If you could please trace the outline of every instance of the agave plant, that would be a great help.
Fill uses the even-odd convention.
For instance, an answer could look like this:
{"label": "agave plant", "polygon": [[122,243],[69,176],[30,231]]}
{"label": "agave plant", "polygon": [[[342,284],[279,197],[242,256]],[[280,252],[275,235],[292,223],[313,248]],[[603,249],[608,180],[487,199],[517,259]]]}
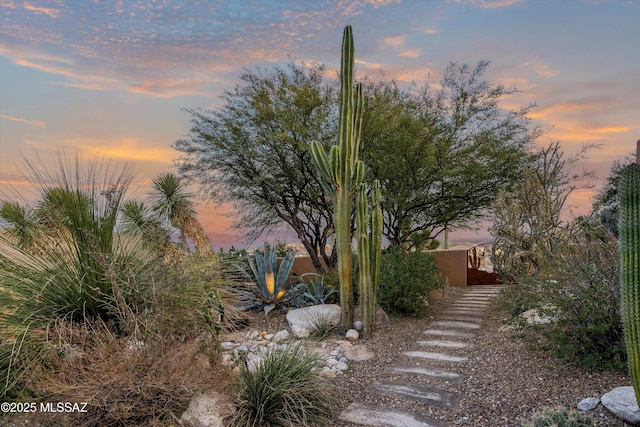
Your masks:
{"label": "agave plant", "polygon": [[295,282],[288,280],[295,259],[296,253],[293,249],[288,249],[279,266],[277,265],[276,250],[272,246],[265,244],[262,250],[256,250],[253,256],[246,255],[246,260],[251,270],[251,274],[243,266],[237,266],[244,277],[250,280],[253,284],[250,297],[260,302],[252,306],[260,305],[264,306],[265,313],[269,312],[285,299]]}

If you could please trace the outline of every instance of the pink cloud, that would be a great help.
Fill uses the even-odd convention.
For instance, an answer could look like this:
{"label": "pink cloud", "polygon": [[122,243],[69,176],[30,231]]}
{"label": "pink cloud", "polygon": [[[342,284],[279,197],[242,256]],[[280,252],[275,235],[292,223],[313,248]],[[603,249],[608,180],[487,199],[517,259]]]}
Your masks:
{"label": "pink cloud", "polygon": [[0,118],[5,120],[23,123],[41,128],[43,128],[46,126],[46,122],[38,120],[27,119],[11,116],[6,115],[4,114],[0,114]]}

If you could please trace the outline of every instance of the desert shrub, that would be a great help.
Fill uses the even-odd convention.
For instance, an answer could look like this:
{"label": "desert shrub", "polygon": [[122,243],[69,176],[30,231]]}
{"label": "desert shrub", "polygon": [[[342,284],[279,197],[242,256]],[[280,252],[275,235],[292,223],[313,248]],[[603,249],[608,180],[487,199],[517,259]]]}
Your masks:
{"label": "desert shrub", "polygon": [[[83,165],[78,158],[74,166],[61,158],[59,172],[32,170],[34,185],[39,183],[40,199],[32,210],[9,202],[3,202],[0,216],[8,230],[0,236],[0,398],[13,399],[25,394],[36,396],[43,394],[35,385],[32,375],[41,368],[55,365],[50,349],[58,344],[50,332],[57,328],[75,328],[84,325],[107,330],[119,339],[150,342],[161,337],[170,341],[186,342],[208,335],[214,341],[218,326],[231,313],[215,276],[204,277],[201,272],[179,262],[166,263],[140,239],[118,231],[120,207],[132,176],[127,168],[114,172],[97,161]],[[84,345],[70,340],[69,345]],[[207,268],[216,268],[212,263]]]}
{"label": "desert shrub", "polygon": [[444,282],[441,277],[436,275],[437,268],[433,261],[433,255],[422,252],[406,252],[395,248],[382,256],[378,300],[379,304],[388,312],[413,316],[421,316],[426,315],[432,291],[443,286]]}
{"label": "desert shrub", "polygon": [[222,366],[212,366],[215,356],[215,342],[204,336],[179,341],[170,335],[151,335],[144,338],[122,337],[115,334],[101,321],[81,325],[59,324],[51,333],[56,337],[48,345],[47,363],[37,366],[29,380],[33,389],[38,391],[38,397],[46,396],[46,401],[87,402],[87,413],[59,415],[61,425],[89,426],[102,425],[167,425],[178,420],[194,393],[215,387],[220,391],[223,384],[230,375]]}
{"label": "desert shrub", "polygon": [[588,427],[597,425],[591,417],[572,411],[568,411],[564,409],[556,409],[544,408],[533,415],[531,420],[523,423],[523,427]]}
{"label": "desert shrub", "polygon": [[501,303],[513,317],[528,309],[537,308],[541,314],[556,318],[554,322],[540,327],[544,336],[559,357],[591,369],[604,369],[625,370],[626,357],[619,303],[620,299],[618,255],[618,245],[614,236],[603,226],[585,219],[580,219],[567,228],[567,238],[557,240],[554,258],[546,260],[539,275],[523,278],[520,284],[508,287],[502,294]]}
{"label": "desert shrub", "polygon": [[591,369],[609,369],[624,370],[626,366],[626,354],[620,310],[619,264],[618,243],[611,233],[601,225],[585,220],[579,220],[571,227],[571,238],[562,244],[549,270],[555,280],[554,290],[550,303],[558,309],[560,319],[551,325],[546,334],[551,341],[557,345],[557,354],[562,357]]}
{"label": "desert shrub", "polygon": [[334,401],[327,382],[319,376],[319,358],[315,353],[307,351],[302,345],[289,345],[282,347],[275,347],[268,350],[254,372],[250,371],[245,364],[241,369],[240,378],[240,390],[237,403],[237,411],[231,424],[239,427],[268,425],[275,426],[300,426],[325,421],[330,417]]}

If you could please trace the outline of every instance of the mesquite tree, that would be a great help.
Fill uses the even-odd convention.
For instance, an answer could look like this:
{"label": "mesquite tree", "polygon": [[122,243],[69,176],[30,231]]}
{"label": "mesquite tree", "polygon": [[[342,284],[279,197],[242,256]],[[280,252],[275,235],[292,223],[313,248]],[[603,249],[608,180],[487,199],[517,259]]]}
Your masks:
{"label": "mesquite tree", "polygon": [[340,110],[338,144],[331,147],[328,158],[321,143],[315,142],[310,145],[313,160],[321,174],[321,182],[325,190],[333,195],[334,219],[336,245],[338,257],[338,272],[340,280],[340,299],[342,310],[342,327],[343,332],[353,327],[353,266],[351,244],[352,235],[351,227],[352,204],[355,193],[359,188],[364,177],[364,163],[358,159],[358,153],[362,123],[362,109],[364,102],[362,84],[357,84],[354,91],[353,83],[354,63],[354,44],[351,26],[346,26],[343,34],[340,82]]}
{"label": "mesquite tree", "polygon": [[622,176],[620,188],[620,222],[619,229],[620,235],[622,314],[627,350],[630,374],[639,406],[640,404],[640,139],[637,144],[636,163],[628,165],[622,172]]}

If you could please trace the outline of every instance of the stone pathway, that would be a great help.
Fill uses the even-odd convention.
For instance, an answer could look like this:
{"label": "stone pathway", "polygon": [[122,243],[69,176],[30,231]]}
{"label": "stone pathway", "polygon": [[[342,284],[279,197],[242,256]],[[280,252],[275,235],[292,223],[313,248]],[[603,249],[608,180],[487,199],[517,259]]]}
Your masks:
{"label": "stone pathway", "polygon": [[[419,402],[424,409],[417,414],[381,406],[376,406],[364,403],[352,403],[340,414],[340,419],[352,425],[358,425],[384,427],[447,427],[442,421],[431,419],[422,415],[430,413],[431,408],[455,408],[459,397],[453,392],[446,390],[446,386],[452,382],[461,380],[460,367],[468,360],[464,353],[470,344],[467,340],[473,338],[480,327],[487,308],[499,291],[500,286],[478,286],[471,288],[435,320],[417,337],[415,349],[402,353],[402,362],[389,366],[379,380],[369,385],[368,392],[393,398],[410,400]],[[433,387],[415,384],[412,380],[419,377],[438,385]]]}

